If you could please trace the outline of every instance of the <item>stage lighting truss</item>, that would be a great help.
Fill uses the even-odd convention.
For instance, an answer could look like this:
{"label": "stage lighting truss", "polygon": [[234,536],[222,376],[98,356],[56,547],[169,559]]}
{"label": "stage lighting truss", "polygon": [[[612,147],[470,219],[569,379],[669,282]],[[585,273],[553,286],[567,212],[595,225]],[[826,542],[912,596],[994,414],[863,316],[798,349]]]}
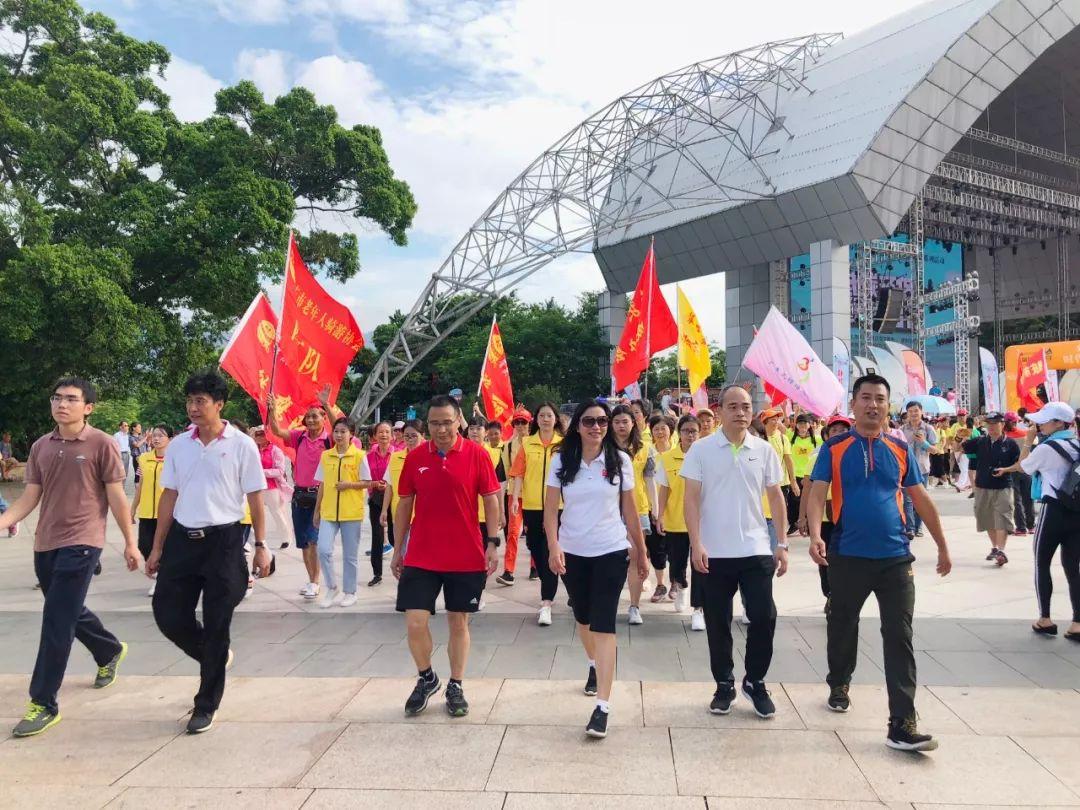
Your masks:
{"label": "stage lighting truss", "polygon": [[[589,252],[597,240],[679,209],[761,199],[763,192],[727,185],[723,178],[736,161],[748,161],[757,171],[765,189],[776,189],[759,161],[774,150],[763,141],[774,132],[787,130],[777,104],[792,92],[808,92],[803,81],[809,69],[842,35],[831,32],[772,42],[690,66],[658,78],[617,99],[574,128],[539,157],[507,187],[462,238],[432,278],[365,380],[350,416],[359,422],[367,421],[386,394],[438,344],[490,302],[506,294],[557,257],[570,252]],[[651,176],[659,160],[673,154],[696,171],[696,179],[686,184],[687,172],[679,172],[680,187],[659,186]],[[726,142],[726,155],[713,165],[703,166],[692,147],[705,141]]]}

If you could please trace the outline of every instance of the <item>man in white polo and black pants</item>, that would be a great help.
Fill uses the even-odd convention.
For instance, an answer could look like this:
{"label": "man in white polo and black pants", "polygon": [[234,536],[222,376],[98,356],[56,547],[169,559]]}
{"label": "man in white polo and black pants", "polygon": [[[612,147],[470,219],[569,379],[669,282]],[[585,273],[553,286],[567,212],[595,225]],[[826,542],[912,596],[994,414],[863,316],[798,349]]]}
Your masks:
{"label": "man in white polo and black pants", "polygon": [[[210,372],[190,377],[184,387],[187,414],[193,426],[170,443],[161,477],[163,487],[153,548],[146,566],[148,575],[158,574],[152,608],[160,631],[189,656],[200,662],[200,685],[187,731],[193,734],[209,731],[224,692],[225,672],[231,658],[230,627],[233,612],[246,593],[248,573],[243,547],[244,502],[249,504],[255,542],[254,573],[259,576],[270,574],[271,558],[264,542],[264,517],[261,492],[266,485],[257,448],[252,438],[220,418],[227,396],[227,384],[218,374]],[[194,612],[202,595],[203,620],[200,624]]]}
{"label": "man in white polo and black pants", "polygon": [[748,619],[743,692],[761,718],[771,718],[776,709],[764,681],[772,658],[776,616],[772,593],[773,576],[782,576],[787,571],[787,544],[782,542],[773,552],[762,508],[762,494],[766,495],[774,520],[782,519],[786,506],[780,484],[783,478],[779,458],[767,441],[747,433],[753,415],[751,397],[742,387],[730,385],[721,392],[722,429],[690,446],[679,475],[685,480],[684,513],[691,544],[691,564],[703,577],[704,614],[710,654],[711,668],[717,687],[709,707],[713,714],[727,714],[736,698],[731,628],[733,595],[741,591]]}

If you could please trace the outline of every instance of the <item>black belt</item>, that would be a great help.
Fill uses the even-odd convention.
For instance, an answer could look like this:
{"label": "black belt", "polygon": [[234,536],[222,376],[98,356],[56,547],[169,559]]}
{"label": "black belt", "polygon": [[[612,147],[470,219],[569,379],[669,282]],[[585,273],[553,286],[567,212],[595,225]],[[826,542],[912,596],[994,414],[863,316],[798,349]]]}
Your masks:
{"label": "black belt", "polygon": [[308,487],[302,487],[298,486],[294,487],[294,491],[298,491],[312,493],[316,493],[319,488],[318,486]]}
{"label": "black belt", "polygon": [[190,539],[195,540],[200,540],[209,535],[219,533],[231,529],[237,525],[239,521],[235,521],[231,523],[209,526],[192,529],[177,524],[178,528]]}

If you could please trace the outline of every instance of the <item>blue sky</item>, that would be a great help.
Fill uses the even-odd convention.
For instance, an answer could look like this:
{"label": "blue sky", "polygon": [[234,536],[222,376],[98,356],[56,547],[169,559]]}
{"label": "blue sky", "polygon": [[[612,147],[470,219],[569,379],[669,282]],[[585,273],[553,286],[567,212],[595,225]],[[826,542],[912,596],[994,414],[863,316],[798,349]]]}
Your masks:
{"label": "blue sky", "polygon": [[[888,0],[874,5],[856,0],[766,0],[752,4],[686,0],[221,0],[82,0],[87,7],[113,16],[128,34],[164,43],[174,55],[164,86],[181,118],[198,119],[210,113],[217,88],[250,78],[271,98],[297,84],[310,88],[323,103],[333,103],[346,126],[362,122],[380,127],[394,170],[411,185],[420,207],[408,248],[395,247],[381,233],[351,221],[323,225],[358,230],[363,271],[346,285],[330,286],[351,308],[367,332],[397,309],[408,310],[449,251],[511,179],[537,155],[592,112],[633,87],[683,65],[770,40],[816,32],[858,30],[916,4],[910,0]],[[521,285],[524,300],[555,299],[570,305],[581,292],[603,287],[592,257],[578,254],[560,259]],[[709,339],[724,344],[722,274],[683,283]],[[674,309],[675,286],[663,289]]]}

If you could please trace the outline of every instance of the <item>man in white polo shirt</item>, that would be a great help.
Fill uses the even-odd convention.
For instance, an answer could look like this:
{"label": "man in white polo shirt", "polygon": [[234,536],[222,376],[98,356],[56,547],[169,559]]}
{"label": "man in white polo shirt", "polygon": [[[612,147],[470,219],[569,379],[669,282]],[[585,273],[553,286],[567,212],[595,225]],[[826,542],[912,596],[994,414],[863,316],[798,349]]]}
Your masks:
{"label": "man in white polo shirt", "polygon": [[709,708],[714,714],[727,714],[736,698],[731,628],[733,597],[737,590],[742,592],[750,624],[747,630],[743,692],[761,718],[774,716],[776,709],[764,682],[772,657],[776,615],[772,594],[772,576],[782,576],[787,570],[787,543],[781,542],[773,552],[762,508],[762,495],[767,496],[772,515],[785,515],[781,463],[768,442],[747,433],[752,417],[752,400],[745,389],[731,384],[721,394],[722,427],[712,435],[691,445],[679,475],[685,480],[684,514],[691,543],[691,564],[703,575],[704,615],[709,646],[711,667],[717,687]]}
{"label": "man in white polo shirt", "polygon": [[[157,574],[157,585],[153,599],[153,612],[160,631],[189,656],[200,662],[200,685],[187,731],[193,734],[209,730],[224,692],[226,669],[230,661],[230,626],[233,612],[246,593],[248,573],[244,555],[242,526],[245,498],[249,507],[255,542],[253,565],[255,575],[269,575],[272,560],[264,542],[264,516],[261,491],[267,487],[255,441],[220,417],[227,397],[227,385],[220,375],[210,372],[190,377],[184,387],[187,414],[193,427],[170,442],[161,477],[162,489],[153,548],[146,564],[147,575]],[[204,622],[196,620],[195,609],[201,594]]]}

